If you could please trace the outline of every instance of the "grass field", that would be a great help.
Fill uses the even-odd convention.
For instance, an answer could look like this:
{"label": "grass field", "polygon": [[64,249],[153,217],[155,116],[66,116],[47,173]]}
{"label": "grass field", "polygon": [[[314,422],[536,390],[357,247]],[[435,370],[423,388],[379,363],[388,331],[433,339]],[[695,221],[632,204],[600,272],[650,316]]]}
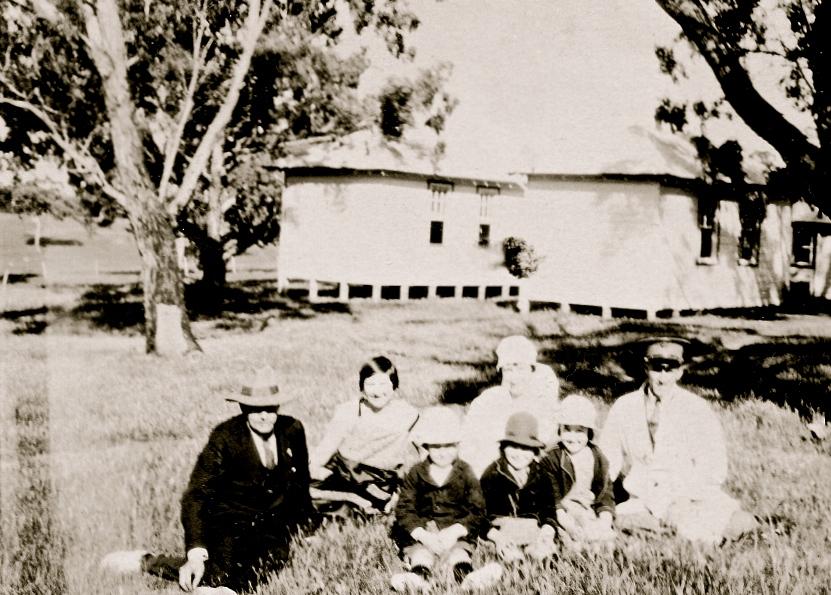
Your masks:
{"label": "grass field", "polygon": [[[747,509],[767,519],[759,533],[714,550],[697,549],[670,537],[646,541],[623,537],[614,556],[593,558],[566,555],[550,567],[521,566],[510,570],[494,593],[822,593],[831,590],[831,446],[811,441],[795,409],[824,408],[831,369],[831,320],[813,317],[761,320],[706,317],[656,325],[642,321],[608,320],[536,310],[525,320],[509,309],[477,302],[316,308],[297,302],[275,300],[252,312],[231,313],[221,320],[199,320],[194,325],[204,351],[175,361],[146,356],[135,322],[116,329],[101,320],[118,319],[118,313],[83,318],[83,305],[62,304],[44,316],[39,335],[12,334],[20,326],[9,320],[0,341],[0,530],[0,594],[138,594],[179,592],[175,586],[144,576],[115,579],[97,573],[98,559],[109,550],[142,547],[159,551],[180,552],[179,499],[194,460],[212,426],[236,412],[223,396],[236,389],[244,372],[263,362],[275,366],[282,378],[281,389],[298,396],[288,411],[304,421],[310,443],[315,443],[334,405],[355,394],[357,370],[365,359],[380,353],[388,354],[400,368],[402,397],[419,406],[442,401],[462,406],[492,380],[493,350],[500,337],[513,333],[529,334],[542,346],[542,360],[554,363],[566,391],[578,389],[595,397],[604,415],[611,399],[637,382],[628,343],[649,333],[679,330],[700,339],[701,352],[688,377],[693,389],[711,398],[726,431],[731,461],[728,489]],[[325,528],[320,539],[298,545],[291,565],[259,593],[388,593],[388,575],[400,567],[384,521]],[[121,307],[127,292],[94,312]],[[477,559],[491,559],[494,552],[483,546]]]}

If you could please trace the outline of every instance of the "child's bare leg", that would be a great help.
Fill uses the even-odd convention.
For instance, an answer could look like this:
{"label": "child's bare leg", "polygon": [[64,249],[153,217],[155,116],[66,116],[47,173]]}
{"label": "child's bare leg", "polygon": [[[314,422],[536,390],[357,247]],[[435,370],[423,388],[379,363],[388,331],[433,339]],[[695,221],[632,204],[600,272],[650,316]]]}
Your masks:
{"label": "child's bare leg", "polygon": [[453,575],[454,579],[457,583],[461,583],[473,570],[470,552],[470,546],[463,542],[459,542],[448,551],[446,558],[447,563],[453,570]]}
{"label": "child's bare leg", "polygon": [[411,572],[417,574],[426,580],[430,579],[435,564],[436,558],[435,554],[422,544],[415,544],[404,549],[405,561],[409,567]]}

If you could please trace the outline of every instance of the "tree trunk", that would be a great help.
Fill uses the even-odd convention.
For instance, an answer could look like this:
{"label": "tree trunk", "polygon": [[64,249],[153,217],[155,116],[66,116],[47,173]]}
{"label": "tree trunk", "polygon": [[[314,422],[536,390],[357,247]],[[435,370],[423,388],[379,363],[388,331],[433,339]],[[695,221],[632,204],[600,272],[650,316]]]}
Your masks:
{"label": "tree trunk", "polygon": [[198,287],[199,293],[200,309],[208,313],[215,314],[219,312],[223,304],[227,273],[227,266],[224,256],[224,244],[222,237],[224,218],[223,204],[225,196],[224,177],[225,173],[224,158],[221,142],[217,142],[213,148],[209,164],[210,180],[204,195],[208,206],[205,224],[205,231],[197,243],[202,277]]}
{"label": "tree trunk", "polygon": [[182,274],[178,264],[174,233],[167,214],[161,206],[157,209],[147,208],[135,215],[131,215],[130,219],[142,263],[141,270],[144,295],[146,349],[148,353],[157,353],[161,355],[179,355],[199,348],[192,334],[184,303],[184,286]]}
{"label": "tree trunk", "polygon": [[199,261],[202,272],[202,280],[197,284],[198,291],[199,311],[215,315],[221,311],[224,300],[227,272],[227,266],[224,256],[224,245],[221,241],[206,236],[198,243]]}
{"label": "tree trunk", "polygon": [[146,348],[148,353],[154,352],[163,355],[180,354],[199,348],[191,332],[184,305],[184,290],[182,274],[178,266],[175,238],[169,217],[162,201],[156,197],[156,188],[147,170],[144,160],[143,131],[137,123],[135,106],[132,99],[128,79],[127,45],[116,0],[97,0],[89,3],[79,3],[86,27],[86,41],[101,79],[116,170],[116,186],[124,195],[123,206],[127,211],[142,263],[141,268],[144,295]]}

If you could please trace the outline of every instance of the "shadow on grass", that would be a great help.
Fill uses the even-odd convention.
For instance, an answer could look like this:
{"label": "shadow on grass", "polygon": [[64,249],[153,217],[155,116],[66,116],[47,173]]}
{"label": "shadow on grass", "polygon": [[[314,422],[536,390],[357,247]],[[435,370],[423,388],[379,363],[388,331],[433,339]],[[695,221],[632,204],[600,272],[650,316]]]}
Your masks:
{"label": "shadow on grass", "polygon": [[18,335],[38,335],[43,333],[48,326],[48,320],[49,310],[44,306],[14,310],[8,310],[3,312],[0,319],[6,320],[12,322],[12,333]]}
{"label": "shadow on grass", "polygon": [[[144,313],[142,288],[138,283],[116,285],[104,284],[91,286],[81,294],[74,306],[68,308],[56,307],[49,309],[45,307],[5,312],[1,317],[13,323],[13,332],[17,334],[40,334],[50,326],[71,332],[82,332],[86,330],[100,330],[139,334],[143,331]],[[186,302],[191,320],[211,322],[216,329],[236,331],[263,330],[273,318],[308,319],[327,314],[352,314],[348,304],[333,302],[310,303],[301,297],[282,296],[278,294],[274,283],[259,281],[242,281],[229,284],[225,293],[221,312],[209,313],[202,310],[203,301],[196,287],[192,285],[186,288]]]}
{"label": "shadow on grass", "polygon": [[234,324],[247,318],[264,314],[266,318],[277,315],[282,318],[312,318],[321,314],[336,313],[351,314],[351,309],[347,303],[337,302],[329,302],[309,303],[304,292],[288,292],[285,296],[278,293],[274,282],[258,280],[249,280],[229,284],[225,290],[221,314],[217,316],[205,311],[201,306],[201,301],[196,284],[188,286],[186,293],[188,308],[193,318],[200,320],[217,320],[218,328],[234,328]]}
{"label": "shadow on grass", "polygon": [[[76,239],[61,238],[45,237],[40,237],[40,247],[55,246],[70,246],[74,247],[79,246],[83,246],[83,242]],[[26,237],[25,244],[31,246],[35,245],[35,237]]]}
{"label": "shadow on grass", "polygon": [[[815,410],[831,415],[829,388],[831,384],[831,339],[807,338],[762,338],[754,329],[714,329],[674,323],[622,320],[615,324],[577,336],[565,333],[531,337],[540,348],[539,360],[553,366],[561,381],[561,397],[574,391],[589,394],[610,401],[635,389],[644,382],[643,362],[644,338],[667,335],[684,337],[691,342],[688,351],[691,357],[682,383],[703,396],[728,402],[753,396],[792,408],[807,417]],[[477,374],[445,382],[441,388],[441,401],[447,404],[467,404],[486,388],[499,383],[494,361],[482,362],[439,362],[464,368],[475,367]],[[721,340],[725,332],[745,334],[748,344],[735,348],[726,347]]]}
{"label": "shadow on grass", "polygon": [[732,399],[755,395],[780,405],[788,405],[803,415],[808,416],[812,410],[822,411],[828,416],[831,412],[829,397],[829,386],[831,382],[831,339],[805,339],[801,340],[786,340],[748,345],[728,354],[718,372],[723,398]]}
{"label": "shadow on grass", "polygon": [[650,337],[665,336],[681,337],[691,341],[687,351],[692,359],[685,375],[685,383],[703,390],[704,394],[718,389],[710,361],[718,349],[695,335],[695,329],[682,324],[633,320],[621,320],[615,324],[577,336],[564,334],[532,337],[540,347],[540,361],[551,363],[561,380],[561,394],[572,392],[585,392],[609,401],[636,388],[644,381],[643,364],[643,355],[646,344],[644,340]]}
{"label": "shadow on grass", "polygon": [[144,322],[144,317],[141,287],[135,284],[125,285],[94,285],[80,297],[77,305],[65,313],[64,317],[75,323],[81,323],[93,328],[111,331],[125,331],[134,330],[140,333]]}
{"label": "shadow on grass", "polygon": [[[828,388],[831,383],[831,340],[815,338],[779,338],[761,339],[753,329],[704,329],[685,325],[624,321],[615,326],[577,338],[562,336],[536,337],[541,346],[541,360],[553,362],[561,379],[563,395],[572,390],[583,391],[611,400],[634,389],[645,380],[642,366],[645,337],[661,335],[681,336],[691,341],[689,363],[683,379],[684,384],[704,396],[729,401],[750,397],[756,397],[791,407],[804,416],[814,410],[830,413]],[[724,330],[744,333],[751,343],[734,349],[726,348],[721,339]]]}
{"label": "shadow on grass", "polygon": [[450,365],[461,368],[473,368],[475,372],[474,376],[447,381],[441,384],[439,391],[439,402],[446,405],[467,405],[483,391],[500,383],[500,376],[491,362],[473,362],[447,361],[435,359],[439,364]]}
{"label": "shadow on grass", "polygon": [[29,282],[29,281],[38,277],[40,275],[33,273],[9,273],[7,279],[8,284],[17,284]]}

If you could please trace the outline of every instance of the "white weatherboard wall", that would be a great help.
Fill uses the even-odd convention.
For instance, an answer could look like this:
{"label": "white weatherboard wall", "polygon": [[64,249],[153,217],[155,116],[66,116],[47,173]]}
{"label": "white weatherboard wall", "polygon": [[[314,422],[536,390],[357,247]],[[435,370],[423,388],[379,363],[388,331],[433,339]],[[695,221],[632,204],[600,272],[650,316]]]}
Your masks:
{"label": "white weatherboard wall", "polygon": [[659,269],[668,269],[668,259],[654,249],[660,241],[656,233],[659,197],[657,184],[627,182],[550,180],[529,176],[526,211],[515,213],[518,225],[525,220],[523,234],[544,258],[538,271],[529,281],[528,287],[530,299],[563,303],[654,310],[659,306],[660,280],[643,270],[643,263],[648,262]]}
{"label": "white weatherboard wall", "polygon": [[789,207],[773,204],[767,206],[765,219],[762,224],[758,264],[752,265],[739,262],[739,241],[741,230],[738,202],[722,199],[718,208],[718,245],[717,255],[712,264],[702,264],[697,261],[700,234],[696,220],[696,198],[691,194],[672,189],[664,189],[665,205],[672,205],[684,201],[692,206],[691,223],[685,226],[677,225],[678,235],[673,243],[676,265],[672,284],[667,287],[666,298],[677,309],[695,309],[749,307],[780,304],[788,282],[790,250],[790,224]]}
{"label": "white weatherboard wall", "polygon": [[[503,186],[500,194],[491,198],[487,216],[482,218],[475,181],[458,181],[442,202],[439,212],[434,211],[427,176],[364,173],[353,175],[290,176],[283,200],[283,215],[278,270],[280,277],[365,285],[422,286],[505,286],[517,283],[502,266],[501,241],[511,235],[526,239],[543,259],[538,271],[526,283],[530,300],[648,311],[748,307],[779,303],[788,282],[791,232],[790,206],[769,204],[763,226],[758,266],[744,266],[737,260],[740,229],[738,203],[721,199],[718,214],[718,255],[709,265],[699,262],[698,198],[689,191],[663,186],[658,181],[583,179],[529,173],[527,187]],[[440,245],[429,244],[430,221],[444,221],[444,242]],[[483,249],[477,246],[480,222],[490,224],[491,247]]]}
{"label": "white weatherboard wall", "polygon": [[593,180],[571,181],[530,176],[527,192],[529,207],[539,214],[528,228],[528,239],[547,257],[529,284],[529,296],[536,300],[654,311],[756,306],[779,303],[788,272],[789,220],[786,207],[770,205],[763,227],[759,266],[743,266],[738,263],[738,241],[740,228],[737,203],[727,200],[720,201],[719,214],[718,256],[711,265],[699,263],[700,233],[698,225],[698,200],[692,193],[665,187],[656,182]]}
{"label": "white weatherboard wall", "polygon": [[[423,285],[506,285],[515,282],[501,265],[500,231],[503,227],[503,213],[523,198],[514,190],[506,190],[491,199],[489,217],[485,219],[480,218],[480,199],[474,183],[456,183],[453,190],[443,198],[441,212],[433,212],[431,192],[426,178],[363,175],[290,178],[284,196],[278,272],[281,277],[358,284],[418,286]],[[444,242],[440,245],[430,245],[430,221],[444,221]],[[478,247],[479,224],[490,222],[491,226],[491,248]]]}

